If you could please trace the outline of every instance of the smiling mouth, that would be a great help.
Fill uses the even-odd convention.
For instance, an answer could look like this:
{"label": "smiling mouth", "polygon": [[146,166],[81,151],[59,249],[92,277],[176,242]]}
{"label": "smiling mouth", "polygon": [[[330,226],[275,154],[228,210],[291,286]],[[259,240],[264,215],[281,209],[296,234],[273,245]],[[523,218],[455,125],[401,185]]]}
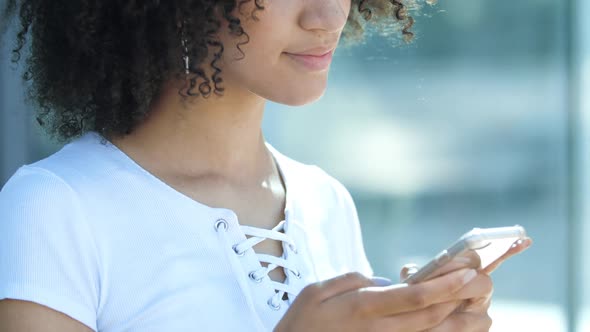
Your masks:
{"label": "smiling mouth", "polygon": [[292,59],[297,63],[303,67],[309,70],[315,71],[319,71],[327,69],[331,63],[334,50],[331,50],[321,55],[299,54],[289,53],[285,52],[285,54]]}

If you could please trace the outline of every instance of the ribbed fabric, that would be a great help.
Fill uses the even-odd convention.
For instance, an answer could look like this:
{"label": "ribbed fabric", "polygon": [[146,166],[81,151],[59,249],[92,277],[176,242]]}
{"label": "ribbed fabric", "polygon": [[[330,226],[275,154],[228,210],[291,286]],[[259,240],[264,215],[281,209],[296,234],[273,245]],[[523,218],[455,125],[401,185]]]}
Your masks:
{"label": "ribbed fabric", "polygon": [[[299,293],[306,285],[352,271],[358,271],[370,277],[373,272],[364,252],[357,213],[351,196],[343,185],[316,166],[301,164],[283,155],[267,143],[278,165],[287,189],[284,232],[295,245],[296,251],[283,242],[284,258],[301,276],[286,271],[288,288],[297,290],[274,308],[268,303],[276,291],[268,275],[258,282],[250,277],[261,265],[253,248],[238,256],[231,246],[247,240],[237,217],[232,210],[207,206],[175,190],[148,172],[108,141],[102,146],[99,133],[90,132],[66,145],[53,155],[31,164],[21,166],[0,191],[0,299],[8,298],[32,301],[66,314],[97,331],[269,331],[273,329]],[[220,231],[216,226],[221,222],[228,226]]]}

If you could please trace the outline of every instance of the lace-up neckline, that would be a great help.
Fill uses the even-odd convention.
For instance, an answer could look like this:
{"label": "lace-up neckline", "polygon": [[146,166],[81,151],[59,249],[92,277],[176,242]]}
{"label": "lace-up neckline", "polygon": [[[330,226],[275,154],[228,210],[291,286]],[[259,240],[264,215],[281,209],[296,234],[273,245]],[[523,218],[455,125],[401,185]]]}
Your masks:
{"label": "lace-up neckline", "polygon": [[[276,292],[267,302],[268,306],[274,310],[280,310],[285,295],[290,294],[294,296],[297,294],[296,289],[288,283],[291,277],[297,278],[301,278],[301,273],[296,267],[292,260],[288,260],[289,255],[298,254],[298,250],[294,241],[288,235],[290,207],[289,192],[286,177],[275,155],[276,151],[272,146],[268,145],[270,152],[285,188],[285,207],[284,211],[285,219],[279,222],[276,226],[271,229],[267,229],[258,227],[237,224],[244,236],[251,236],[236,243],[230,243],[228,238],[225,234],[229,226],[227,222],[223,219],[219,219],[214,227],[223,238],[226,245],[230,246],[233,251],[238,258],[244,255],[251,250],[260,264],[257,269],[246,272],[249,279],[255,283],[260,283],[267,277],[270,285]],[[280,241],[284,251],[280,257],[262,253],[256,253],[252,248],[266,239]],[[285,275],[285,280],[280,282],[270,279],[269,273],[278,268],[283,268]],[[267,266],[263,266],[262,263],[267,263]]]}
{"label": "lace-up neckline", "polygon": [[[267,267],[261,265],[256,269],[249,272],[247,277],[253,282],[258,283],[262,282],[264,278],[268,278],[271,285],[275,292],[273,296],[268,299],[267,303],[273,310],[279,310],[285,294],[289,294],[296,295],[296,291],[288,282],[291,275],[297,278],[301,278],[301,274],[294,264],[287,259],[290,253],[297,254],[298,250],[293,240],[287,234],[283,233],[287,220],[285,219],[270,230],[261,228],[243,225],[238,225],[245,236],[252,236],[230,246],[236,256],[244,256],[248,250],[252,250],[255,245],[267,239],[281,241],[284,249],[281,257],[260,253],[254,252],[259,263],[268,263]],[[224,219],[219,219],[215,224],[215,228],[222,238],[224,243],[229,246],[230,240],[226,234],[229,227],[228,222]],[[279,267],[283,268],[285,272],[286,278],[284,282],[278,282],[270,279],[268,275],[270,272]]]}
{"label": "lace-up neckline", "polygon": [[[248,276],[253,282],[260,282],[273,270],[277,268],[283,268],[286,273],[286,278],[284,282],[278,282],[270,279],[270,283],[277,293],[269,301],[269,305],[274,308],[278,307],[285,294],[288,293],[295,295],[295,291],[290,285],[285,283],[289,278],[289,274],[300,279],[300,273],[293,263],[287,260],[285,250],[283,250],[283,255],[279,257],[271,255],[259,253],[255,253],[259,262],[269,264],[265,267],[263,266],[259,269],[250,272]],[[271,230],[248,226],[240,226],[244,234],[251,237],[239,243],[235,244],[232,248],[237,255],[243,255],[245,251],[250,249],[257,244],[267,239],[280,241],[287,245],[282,248],[287,248],[293,253],[297,254],[297,249],[295,244],[284,232],[285,219]]]}

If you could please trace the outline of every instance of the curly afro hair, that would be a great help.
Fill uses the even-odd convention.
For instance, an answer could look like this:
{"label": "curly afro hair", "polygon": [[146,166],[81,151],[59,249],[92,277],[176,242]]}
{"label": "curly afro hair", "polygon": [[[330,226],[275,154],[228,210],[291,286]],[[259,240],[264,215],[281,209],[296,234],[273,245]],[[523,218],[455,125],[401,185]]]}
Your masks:
{"label": "curly afro hair", "polygon": [[[183,56],[188,50],[191,60],[188,87],[179,92],[184,98],[200,96],[206,98],[212,94],[223,95],[223,81],[220,68],[216,64],[223,54],[224,46],[215,36],[223,22],[217,18],[220,12],[236,41],[236,47],[243,45],[249,38],[234,11],[249,3],[253,4],[250,15],[256,20],[256,12],[264,9],[264,0],[152,0],[148,1],[94,0],[8,0],[0,18],[0,34],[5,34],[11,21],[17,21],[16,44],[12,52],[12,63],[18,63],[25,49],[27,55],[23,78],[28,84],[27,99],[37,105],[37,122],[57,141],[66,141],[91,130],[96,131],[107,137],[128,135],[148,114],[150,103],[166,80],[185,76]],[[342,39],[355,42],[363,39],[366,31],[374,28],[380,31],[396,31],[408,42],[413,36],[411,29],[415,21],[408,13],[417,7],[411,0],[352,0],[352,8]],[[189,42],[186,50],[180,43],[179,34],[190,30],[190,35],[182,37]],[[213,50],[213,62],[204,65],[209,50]],[[203,65],[209,66],[212,74],[206,75]],[[184,12],[191,12],[190,17],[180,17]]]}

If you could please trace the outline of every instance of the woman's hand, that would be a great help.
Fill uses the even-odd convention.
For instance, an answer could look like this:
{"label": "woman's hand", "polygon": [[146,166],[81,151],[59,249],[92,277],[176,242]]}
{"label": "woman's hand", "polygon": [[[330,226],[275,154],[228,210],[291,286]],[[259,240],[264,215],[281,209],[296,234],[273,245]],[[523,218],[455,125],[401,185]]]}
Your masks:
{"label": "woman's hand", "polygon": [[[468,294],[479,294],[471,298],[462,301],[450,315],[440,324],[434,328],[426,331],[488,331],[492,323],[492,321],[488,313],[493,292],[493,283],[491,277],[480,268],[481,264],[480,256],[473,252],[469,252],[464,256],[455,258],[438,271],[435,276],[439,277],[460,269],[470,268],[478,270],[478,276],[463,288],[461,297],[465,297]],[[417,271],[417,266],[414,264],[407,264],[402,270],[400,274],[400,280],[404,280]]]}
{"label": "woman's hand", "polygon": [[[465,256],[456,258],[440,270],[436,275],[439,276],[463,268],[472,268],[478,270],[478,277],[466,287],[477,287],[472,285],[477,283],[477,279],[484,283],[492,283],[491,279],[483,281],[487,277],[504,262],[509,258],[522,252],[529,248],[532,243],[532,239],[527,237],[523,240],[516,241],[507,252],[484,269],[480,268],[481,262],[479,256],[472,251]],[[432,331],[439,331],[438,328],[445,332],[449,325],[456,325],[463,321],[468,317],[472,319],[477,319],[476,316],[485,320],[489,319],[488,312],[491,303],[491,299],[493,292],[493,287],[490,292],[480,297],[473,298],[466,300],[440,325]],[[404,280],[417,271],[418,267],[414,264],[407,264],[402,270],[400,274],[400,280]],[[458,328],[454,328],[458,331],[464,331]]]}
{"label": "woman's hand", "polygon": [[[450,262],[438,270],[433,276],[434,277],[442,275],[463,268],[471,268],[482,271],[489,275],[503,263],[511,257],[518,254],[522,253],[532,245],[532,238],[526,237],[525,239],[516,241],[506,253],[490,264],[485,268],[481,270],[481,261],[479,255],[473,251],[469,251],[462,256],[456,257]],[[400,281],[403,281],[413,274],[418,271],[418,266],[415,264],[406,264],[402,269],[400,276]]]}
{"label": "woman's hand", "polygon": [[461,269],[421,283],[413,285],[400,284],[376,288],[371,280],[357,273],[351,273],[321,282],[312,284],[304,288],[275,329],[275,332],[352,331],[386,331],[391,332],[402,331],[406,332],[423,331],[449,332],[472,331],[487,331],[492,321],[485,315],[474,313],[452,314],[465,299],[486,297],[492,290],[491,278],[472,269]]}
{"label": "woman's hand", "polygon": [[490,274],[496,269],[505,261],[509,258],[513,256],[521,253],[527,249],[532,245],[532,238],[526,237],[525,239],[515,242],[507,252],[499,258],[487,266],[484,270],[485,273]]}
{"label": "woman's hand", "polygon": [[435,332],[450,331],[479,331],[489,331],[492,324],[492,320],[488,313],[493,292],[493,283],[491,277],[483,271],[478,271],[478,276],[463,289],[464,294],[476,294],[478,295],[465,300],[456,308],[454,312],[450,315],[439,325],[429,331]]}

